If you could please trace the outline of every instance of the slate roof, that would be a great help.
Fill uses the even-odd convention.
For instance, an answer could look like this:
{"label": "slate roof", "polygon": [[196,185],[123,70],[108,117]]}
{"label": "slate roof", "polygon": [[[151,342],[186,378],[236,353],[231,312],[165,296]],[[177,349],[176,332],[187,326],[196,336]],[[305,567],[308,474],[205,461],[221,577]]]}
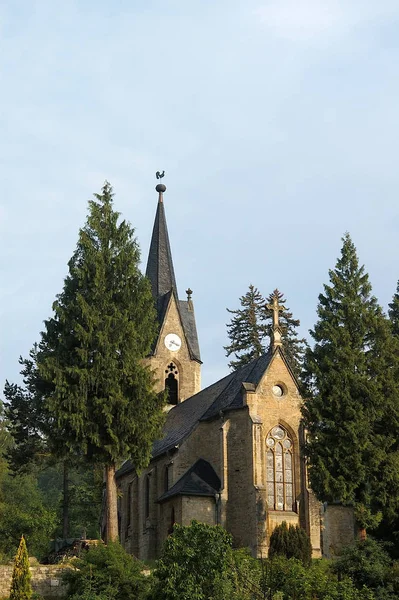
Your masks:
{"label": "slate roof", "polygon": [[[218,416],[223,411],[243,408],[242,384],[245,382],[252,383],[256,386],[269,365],[273,355],[270,351],[237,370],[174,407],[168,413],[164,427],[162,438],[154,443],[151,457],[155,458],[181,444],[184,440],[194,429],[200,421],[210,420]],[[133,469],[133,465],[128,460],[118,472],[117,477]]]}
{"label": "slate roof", "polygon": [[203,459],[199,459],[172,487],[159,498],[158,502],[162,502],[176,495],[193,496],[215,496],[220,490],[221,482],[219,478],[210,463]]}
{"label": "slate roof", "polygon": [[[167,309],[172,294],[174,294],[176,299],[180,318],[191,358],[201,363],[199,346],[194,313],[192,302],[178,300],[177,288],[167,226],[164,205],[162,197],[160,193],[152,235],[146,271],[146,275],[149,279],[151,283],[152,293],[156,303],[158,324],[162,327]],[[155,340],[153,348],[154,352],[158,340]]]}
{"label": "slate roof", "polygon": [[146,271],[146,275],[151,282],[152,292],[155,299],[160,299],[173,289],[177,296],[177,289],[170,246],[162,194],[160,194],[154,224],[149,253]]}

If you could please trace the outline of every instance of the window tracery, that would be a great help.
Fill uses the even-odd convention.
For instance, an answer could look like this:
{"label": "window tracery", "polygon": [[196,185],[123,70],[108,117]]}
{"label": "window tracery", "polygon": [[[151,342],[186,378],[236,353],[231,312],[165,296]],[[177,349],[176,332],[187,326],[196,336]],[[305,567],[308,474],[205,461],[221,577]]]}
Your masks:
{"label": "window tracery", "polygon": [[178,405],[178,370],[175,364],[172,361],[165,370],[165,376],[166,374],[165,383],[165,388],[168,392],[168,403],[172,405]]}
{"label": "window tracery", "polygon": [[281,426],[275,426],[269,433],[266,440],[267,451],[266,452],[266,463],[267,475],[266,479],[267,491],[267,500],[269,508],[273,510],[286,510],[290,511],[294,510],[294,483],[293,470],[294,466],[293,447],[293,443],[289,436],[287,431]]}

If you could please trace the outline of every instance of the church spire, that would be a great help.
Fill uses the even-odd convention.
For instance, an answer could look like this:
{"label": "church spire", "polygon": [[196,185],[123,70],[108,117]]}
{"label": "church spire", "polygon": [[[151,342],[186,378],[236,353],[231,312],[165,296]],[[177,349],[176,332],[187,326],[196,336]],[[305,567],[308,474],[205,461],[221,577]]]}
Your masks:
{"label": "church spire", "polygon": [[278,347],[282,347],[282,331],[279,322],[279,313],[286,309],[284,306],[279,304],[279,292],[277,288],[272,295],[272,303],[266,306],[269,310],[273,311],[273,320],[271,342],[271,347],[273,351]]}
{"label": "church spire", "polygon": [[[167,293],[173,290],[177,296],[177,289],[170,246],[166,221],[163,199],[163,195],[166,190],[166,186],[160,182],[155,188],[159,195],[158,202],[147,265],[146,274],[151,283],[152,291],[155,300],[159,301],[159,299]],[[157,172],[157,179],[164,177]]]}

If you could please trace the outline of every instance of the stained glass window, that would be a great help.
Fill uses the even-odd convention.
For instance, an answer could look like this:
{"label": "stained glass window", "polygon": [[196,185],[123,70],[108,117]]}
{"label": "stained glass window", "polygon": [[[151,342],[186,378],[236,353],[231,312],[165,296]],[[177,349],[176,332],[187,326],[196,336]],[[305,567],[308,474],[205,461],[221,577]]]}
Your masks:
{"label": "stained glass window", "polygon": [[276,426],[270,432],[266,440],[267,453],[266,456],[266,482],[267,500],[269,508],[273,510],[293,510],[294,500],[293,452],[293,444],[285,429],[280,426]]}

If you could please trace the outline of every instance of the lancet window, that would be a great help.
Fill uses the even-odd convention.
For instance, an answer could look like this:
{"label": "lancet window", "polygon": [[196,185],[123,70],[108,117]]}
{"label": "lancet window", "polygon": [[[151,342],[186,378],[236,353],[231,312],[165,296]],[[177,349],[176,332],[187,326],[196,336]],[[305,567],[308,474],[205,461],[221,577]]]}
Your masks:
{"label": "lancet window", "polygon": [[293,443],[285,429],[281,426],[275,426],[269,433],[266,440],[266,445],[267,449],[266,453],[267,485],[267,500],[269,509],[290,511],[294,510],[294,468]]}
{"label": "lancet window", "polygon": [[168,392],[168,403],[172,405],[178,405],[178,370],[175,364],[172,361],[165,370],[165,388]]}

